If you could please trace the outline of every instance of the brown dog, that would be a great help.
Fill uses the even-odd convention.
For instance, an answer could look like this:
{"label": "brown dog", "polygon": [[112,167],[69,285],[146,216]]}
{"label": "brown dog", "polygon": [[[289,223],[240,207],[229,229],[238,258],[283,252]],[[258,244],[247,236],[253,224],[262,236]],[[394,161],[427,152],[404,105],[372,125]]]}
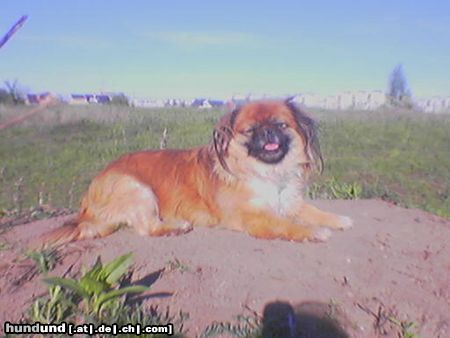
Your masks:
{"label": "brown dog", "polygon": [[199,148],[184,150],[152,150],[127,154],[110,164],[94,178],[81,203],[81,209],[76,220],[59,228],[45,236],[45,242],[56,245],[74,240],[107,236],[124,224],[131,226],[141,235],[159,236],[186,232],[194,226],[222,226],[226,228],[245,232],[253,236],[266,239],[279,238],[296,241],[325,241],[331,233],[326,227],[334,229],[347,229],[353,224],[349,218],[324,212],[304,202],[302,194],[307,178],[314,167],[321,170],[322,160],[314,121],[291,103],[278,101],[262,101],[247,104],[224,116],[215,128],[211,144]]}

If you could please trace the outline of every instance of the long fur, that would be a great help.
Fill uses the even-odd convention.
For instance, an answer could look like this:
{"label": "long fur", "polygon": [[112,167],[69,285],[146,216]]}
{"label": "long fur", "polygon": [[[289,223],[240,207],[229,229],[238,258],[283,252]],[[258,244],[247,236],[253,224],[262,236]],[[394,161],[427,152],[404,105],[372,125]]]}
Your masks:
{"label": "long fur", "polygon": [[[322,169],[322,161],[315,123],[310,117],[289,102],[263,101],[245,105],[224,116],[214,129],[211,143],[198,148],[183,150],[151,150],[126,154],[110,164],[94,178],[82,200],[80,211],[76,219],[44,236],[41,241],[46,245],[60,245],[75,240],[107,236],[123,225],[132,226],[141,235],[157,236],[183,233],[197,226],[220,226],[231,229],[246,232],[253,236],[263,238],[279,238],[296,241],[313,240],[326,240],[331,232],[321,226],[339,229],[351,227],[351,220],[345,217],[323,212],[305,203],[301,194],[312,167]],[[279,164],[266,164],[249,155],[246,146],[248,138],[243,130],[249,126],[257,126],[277,119],[285,121],[288,126],[286,130],[292,142],[285,158]]]}

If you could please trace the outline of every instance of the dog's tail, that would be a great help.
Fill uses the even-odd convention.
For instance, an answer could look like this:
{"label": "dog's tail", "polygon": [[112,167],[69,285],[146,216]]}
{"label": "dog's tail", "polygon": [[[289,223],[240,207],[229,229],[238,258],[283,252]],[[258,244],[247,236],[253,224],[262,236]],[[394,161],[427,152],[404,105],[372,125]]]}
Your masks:
{"label": "dog's tail", "polygon": [[90,239],[108,236],[115,231],[121,226],[121,223],[106,222],[102,222],[87,216],[85,213],[81,213],[77,218],[67,221],[62,226],[44,234],[31,244],[31,248],[34,249],[53,248],[62,246],[73,241],[85,239]]}
{"label": "dog's tail", "polygon": [[81,234],[78,220],[73,220],[63,224],[63,226],[59,227],[48,233],[44,235],[41,239],[43,243],[52,246],[60,246],[76,240],[80,239]]}
{"label": "dog's tail", "polygon": [[76,218],[65,223],[61,226],[51,231],[46,233],[32,241],[28,249],[35,250],[59,247],[68,243],[74,241],[81,239],[81,233],[79,225],[80,221]]}

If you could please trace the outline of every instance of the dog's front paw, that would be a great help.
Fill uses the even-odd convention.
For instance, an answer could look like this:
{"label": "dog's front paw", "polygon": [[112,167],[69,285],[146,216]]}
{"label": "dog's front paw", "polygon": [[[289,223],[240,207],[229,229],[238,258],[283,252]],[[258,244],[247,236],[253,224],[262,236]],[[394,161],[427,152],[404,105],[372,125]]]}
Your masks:
{"label": "dog's front paw", "polygon": [[172,225],[174,229],[172,233],[174,235],[181,235],[189,232],[193,230],[193,227],[191,223],[187,221],[178,221]]}
{"label": "dog's front paw", "polygon": [[319,228],[315,229],[311,238],[310,239],[311,241],[316,242],[325,242],[331,237],[332,233],[332,232],[330,229],[326,228]]}
{"label": "dog's front paw", "polygon": [[337,229],[344,230],[349,229],[353,227],[353,221],[350,217],[344,216],[338,216],[338,218]]}

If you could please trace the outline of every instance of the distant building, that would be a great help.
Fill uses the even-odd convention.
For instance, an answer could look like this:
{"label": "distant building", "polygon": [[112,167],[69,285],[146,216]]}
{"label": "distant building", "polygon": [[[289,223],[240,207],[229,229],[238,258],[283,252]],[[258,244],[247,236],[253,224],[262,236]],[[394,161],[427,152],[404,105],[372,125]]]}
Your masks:
{"label": "distant building", "polygon": [[130,101],[130,105],[134,107],[149,108],[158,108],[163,107],[165,106],[165,102],[164,100],[160,100],[144,98],[132,98]]}
{"label": "distant building", "polygon": [[190,106],[196,108],[200,108],[206,100],[206,99],[201,98],[197,98],[191,101]]}
{"label": "distant building", "polygon": [[87,99],[86,95],[82,94],[71,94],[68,103],[74,105],[84,104],[88,104],[89,103]]}
{"label": "distant building", "polygon": [[339,110],[358,109],[365,110],[376,109],[382,106],[386,103],[386,95],[381,91],[346,91],[335,95],[323,96],[312,93],[303,93],[293,96],[291,101],[301,106],[326,109],[331,110]]}
{"label": "distant building", "polygon": [[102,94],[98,95],[95,95],[95,103],[104,104],[110,103],[112,99],[113,98],[109,95]]}
{"label": "distant building", "polygon": [[96,96],[93,94],[85,94],[86,101],[89,103],[97,103]]}
{"label": "distant building", "polygon": [[386,104],[386,94],[381,91],[359,91],[354,93],[354,108],[364,110],[371,110],[379,108],[385,104]]}
{"label": "distant building", "polygon": [[338,96],[334,95],[332,96],[327,96],[324,101],[324,108],[326,109],[333,110],[338,109]]}
{"label": "distant building", "polygon": [[106,104],[111,102],[113,97],[114,97],[114,94],[71,94],[68,101],[69,104],[77,105],[94,104]]}
{"label": "distant building", "polygon": [[44,92],[46,93],[34,94],[33,93],[27,94],[26,98],[25,103],[30,105],[34,104],[38,104],[43,100],[52,94],[48,92]]}
{"label": "distant building", "polygon": [[199,108],[201,109],[205,109],[219,107],[225,105],[225,102],[220,100],[216,100],[200,98],[196,98],[198,99],[194,99],[190,104],[191,107]]}
{"label": "distant building", "polygon": [[221,107],[225,105],[225,102],[221,100],[208,100],[209,104],[213,107]]}
{"label": "distant building", "polygon": [[[75,93],[68,96],[58,96],[59,102],[76,105],[99,104],[117,103],[129,105],[136,107],[193,107],[201,109],[217,108],[226,106],[230,109],[252,101],[272,98],[265,94],[261,95],[247,94],[249,95],[233,95],[231,99],[227,101],[203,98],[197,98],[191,101],[172,98],[164,100],[160,99],[138,98],[130,98],[123,93],[105,92],[100,93],[87,93],[85,94]],[[389,105],[387,96],[382,90],[375,90],[373,91],[347,91],[339,93],[335,95],[322,96],[314,93],[300,93],[290,96],[290,101],[300,106],[325,109],[330,110],[375,110]],[[414,109],[428,113],[450,113],[450,96],[437,96],[433,97],[413,99],[413,105]],[[26,95],[25,103],[31,105],[38,104],[47,97],[52,94],[48,92],[41,93],[30,93]]]}
{"label": "distant building", "polygon": [[301,106],[310,107],[321,107],[321,109],[324,105],[325,100],[324,97],[318,95],[313,93],[301,93],[292,97],[291,101]]}
{"label": "distant building", "polygon": [[426,98],[422,98],[418,99],[415,101],[415,105],[418,109],[423,111],[427,113],[437,113],[450,112],[450,97],[441,97],[435,96],[437,97]]}
{"label": "distant building", "polygon": [[387,101],[387,99],[386,95],[383,91],[377,90],[379,91],[373,91],[369,93],[368,101],[369,101],[367,108],[368,109],[376,109],[386,105]]}

